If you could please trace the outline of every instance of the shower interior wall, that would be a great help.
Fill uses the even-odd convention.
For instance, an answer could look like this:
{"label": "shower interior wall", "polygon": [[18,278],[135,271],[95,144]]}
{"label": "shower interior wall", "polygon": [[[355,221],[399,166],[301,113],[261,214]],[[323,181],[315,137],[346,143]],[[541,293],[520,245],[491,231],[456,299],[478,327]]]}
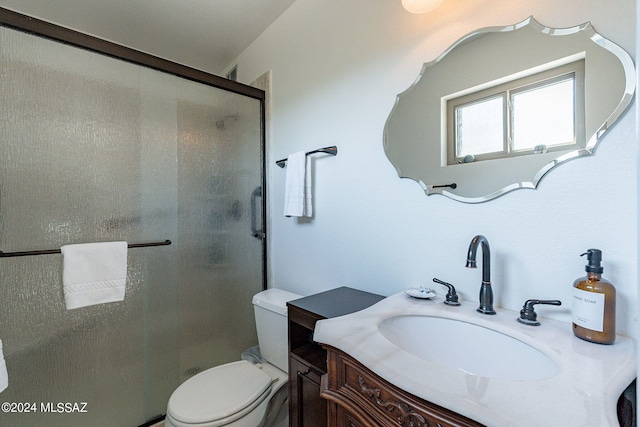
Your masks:
{"label": "shower interior wall", "polygon": [[[61,254],[0,259],[0,332],[9,374],[9,387],[2,395],[2,401],[34,403],[38,410],[30,413],[0,413],[0,426],[46,425],[51,426],[136,426],[164,413],[169,395],[182,381],[201,370],[237,359],[242,351],[257,343],[251,304],[252,295],[264,288],[264,244],[251,235],[252,192],[263,183],[262,100],[257,99],[9,28],[0,28],[0,184],[0,247],[4,252],[55,248],[72,243],[125,240],[131,243],[171,239],[171,246],[129,249],[125,301],[70,310],[65,309],[62,286],[62,258]],[[86,403],[85,413],[42,413],[40,405],[52,402]],[[261,203],[254,203],[257,217],[262,218]]]}

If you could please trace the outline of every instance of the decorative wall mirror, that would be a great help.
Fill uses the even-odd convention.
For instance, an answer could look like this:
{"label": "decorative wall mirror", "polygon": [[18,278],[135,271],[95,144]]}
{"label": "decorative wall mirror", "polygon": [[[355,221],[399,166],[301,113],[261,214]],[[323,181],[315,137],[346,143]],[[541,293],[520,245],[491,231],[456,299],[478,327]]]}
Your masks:
{"label": "decorative wall mirror", "polygon": [[619,46],[596,33],[590,23],[563,29],[546,28],[531,17],[513,26],[480,29],[462,38],[433,61],[425,64],[413,85],[398,96],[385,125],[384,144],[386,154],[401,178],[411,178],[420,184],[427,195],[442,194],[459,201],[471,203],[483,202],[519,188],[535,189],[541,178],[558,164],[577,157],[593,154],[600,139],[630,105],[635,89],[635,69],[631,57]]}

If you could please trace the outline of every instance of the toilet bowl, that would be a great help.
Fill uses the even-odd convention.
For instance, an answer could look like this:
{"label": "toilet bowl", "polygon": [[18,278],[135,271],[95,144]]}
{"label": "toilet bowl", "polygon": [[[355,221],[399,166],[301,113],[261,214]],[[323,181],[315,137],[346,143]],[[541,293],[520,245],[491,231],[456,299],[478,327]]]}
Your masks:
{"label": "toilet bowl", "polygon": [[222,365],[204,371],[188,379],[175,390],[169,399],[164,427],[278,427],[286,425],[288,411],[287,402],[288,394],[287,379],[288,362],[286,302],[300,298],[300,295],[277,289],[269,289],[254,296],[253,300],[260,351],[265,362],[253,363],[243,360]]}

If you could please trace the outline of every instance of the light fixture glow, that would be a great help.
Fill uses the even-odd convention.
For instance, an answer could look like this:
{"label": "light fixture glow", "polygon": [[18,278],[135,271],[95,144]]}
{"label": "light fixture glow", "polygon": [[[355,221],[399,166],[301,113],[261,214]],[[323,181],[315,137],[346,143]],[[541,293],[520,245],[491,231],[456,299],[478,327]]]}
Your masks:
{"label": "light fixture glow", "polygon": [[402,0],[402,4],[404,8],[408,11],[412,13],[419,14],[426,13],[434,9],[440,5],[444,0]]}

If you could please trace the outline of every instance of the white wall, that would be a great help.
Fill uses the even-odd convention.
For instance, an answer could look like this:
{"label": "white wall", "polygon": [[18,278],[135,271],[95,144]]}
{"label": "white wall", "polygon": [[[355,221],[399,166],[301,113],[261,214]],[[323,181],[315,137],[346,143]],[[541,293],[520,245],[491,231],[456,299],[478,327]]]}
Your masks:
{"label": "white wall", "polygon": [[[539,307],[540,314],[570,321],[572,281],[584,274],[582,252],[591,247],[603,249],[605,274],[618,289],[618,331],[635,336],[636,289],[638,277],[637,220],[638,167],[633,106],[601,142],[595,156],[561,165],[543,179],[537,190],[520,190],[484,204],[464,204],[439,196],[426,197],[417,183],[399,178],[384,154],[382,143],[383,126],[397,96],[415,80],[423,63],[432,60],[457,39],[476,28],[514,24],[532,15],[545,26],[570,27],[590,20],[598,32],[635,54],[635,4],[634,0],[447,0],[433,13],[413,16],[402,9],[401,0],[298,0],[237,59],[239,80],[246,83],[272,69],[272,120],[269,138],[270,226],[270,285],[307,295],[343,285],[388,295],[419,284],[432,285],[433,276],[455,284],[464,299],[477,300],[482,271],[463,268],[469,242],[475,234],[484,234],[491,244],[496,306],[518,311],[528,298],[560,299],[566,304],[561,307]],[[336,144],[340,150],[337,157],[314,156],[315,216],[310,222],[282,216],[285,171],[273,163],[292,152]]]}

